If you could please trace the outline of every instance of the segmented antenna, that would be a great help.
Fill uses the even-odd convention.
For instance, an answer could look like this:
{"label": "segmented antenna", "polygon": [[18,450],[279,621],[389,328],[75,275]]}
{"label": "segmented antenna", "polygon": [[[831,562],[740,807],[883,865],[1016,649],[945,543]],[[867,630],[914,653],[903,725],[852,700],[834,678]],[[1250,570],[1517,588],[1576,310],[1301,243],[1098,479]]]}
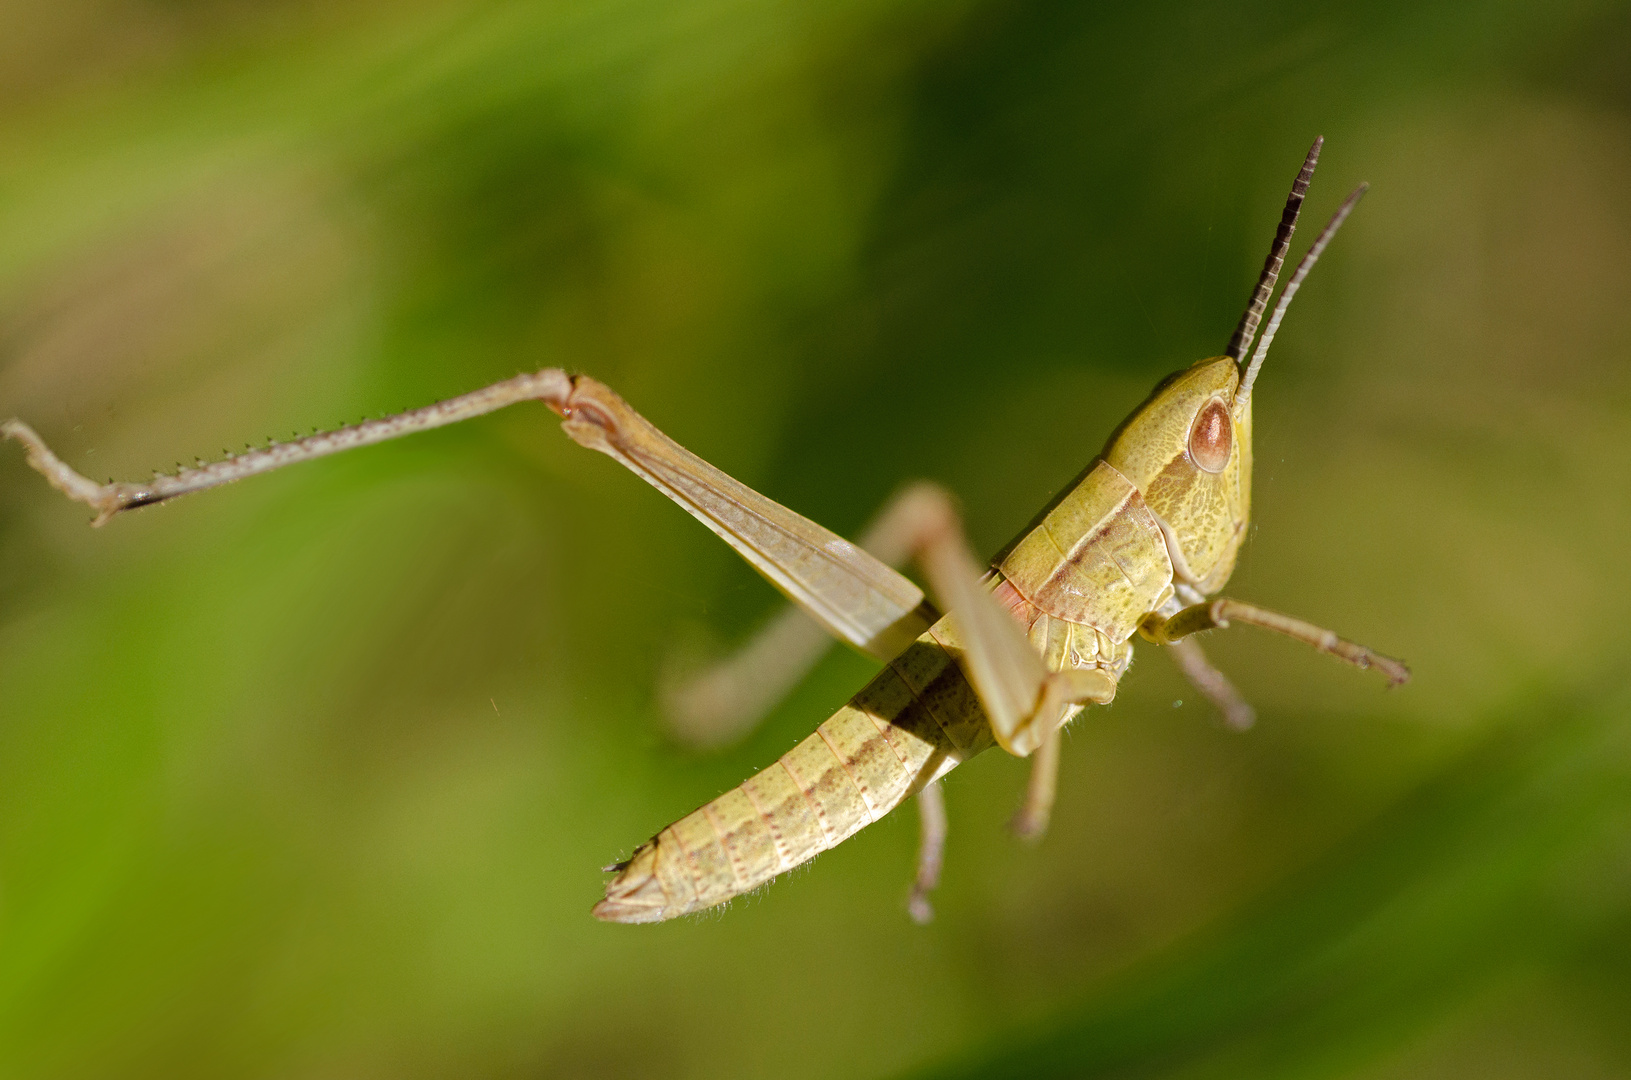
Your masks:
{"label": "segmented antenna", "polygon": [[1325,248],[1359,201],[1368,190],[1368,183],[1361,183],[1342,203],[1301,260],[1277,302],[1235,396],[1235,412],[1240,413],[1249,397],[1252,386],[1278,328],[1292,299]]}
{"label": "segmented antenna", "polygon": [[1239,363],[1250,349],[1257,329],[1282,267],[1324,140],[1321,135],[1313,142],[1289,195],[1270,252],[1249,303],[1231,339],[1226,354]]}

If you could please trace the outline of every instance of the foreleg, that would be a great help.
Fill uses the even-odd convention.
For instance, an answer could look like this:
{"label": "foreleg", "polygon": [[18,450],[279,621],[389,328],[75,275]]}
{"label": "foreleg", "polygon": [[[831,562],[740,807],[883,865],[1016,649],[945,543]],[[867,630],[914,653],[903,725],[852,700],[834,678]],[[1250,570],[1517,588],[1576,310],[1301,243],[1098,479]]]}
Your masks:
{"label": "foreleg", "polygon": [[1220,598],[1183,609],[1166,620],[1154,615],[1141,630],[1145,636],[1159,643],[1168,644],[1205,630],[1226,628],[1233,622],[1240,622],[1281,633],[1364,670],[1377,670],[1389,679],[1391,685],[1401,685],[1409,680],[1411,673],[1403,662],[1341,638],[1333,632],[1296,618],[1229,598]]}
{"label": "foreleg", "polygon": [[1168,648],[1179,669],[1188,679],[1223,715],[1227,724],[1235,730],[1243,731],[1253,726],[1256,716],[1255,711],[1225,675],[1211,663],[1198,643],[1192,638],[1181,638],[1168,642]]}

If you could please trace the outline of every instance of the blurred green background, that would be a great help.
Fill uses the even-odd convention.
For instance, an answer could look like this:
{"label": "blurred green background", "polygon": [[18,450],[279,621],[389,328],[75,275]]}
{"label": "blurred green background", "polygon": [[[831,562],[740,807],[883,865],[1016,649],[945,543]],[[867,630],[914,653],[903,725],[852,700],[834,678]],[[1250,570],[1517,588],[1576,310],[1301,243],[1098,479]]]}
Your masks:
{"label": "blurred green background", "polygon": [[1631,582],[1631,7],[1619,2],[1093,5],[1053,2],[597,0],[569,3],[31,0],[0,4],[0,416],[21,415],[85,472],[128,479],[228,447],[422,404],[548,364],[595,374],[691,449],[795,509],[851,535],[903,480],[931,476],[961,493],[978,547],[996,549],[1097,452],[1110,429],[1166,372],[1223,349],[1310,138],[1329,138],[1308,213],[1321,220],[1359,179],[1374,189],[1303,291],[1258,387],[1255,530],[1231,592],[1321,622],[1414,664],[1404,691],[1252,630],[1212,636],[1208,646],[1262,712],[1254,732],[1232,734],[1147,646],[1114,702],[1072,728],[1053,833],[1035,850],[1005,835],[1026,766],[994,752],[951,775],[948,867],[931,928],[904,917],[917,822],[905,811],[724,912],[647,928],[594,923],[601,865],[775,758],[864,682],[872,665],[839,649],[740,747],[699,756],[664,740],[652,689],[676,650],[743,639],[778,600],[711,535],[614,463],[573,446],[538,406],[314,464],[123,518],[100,531],[0,445],[0,1074],[9,1077],[1631,1077]]}

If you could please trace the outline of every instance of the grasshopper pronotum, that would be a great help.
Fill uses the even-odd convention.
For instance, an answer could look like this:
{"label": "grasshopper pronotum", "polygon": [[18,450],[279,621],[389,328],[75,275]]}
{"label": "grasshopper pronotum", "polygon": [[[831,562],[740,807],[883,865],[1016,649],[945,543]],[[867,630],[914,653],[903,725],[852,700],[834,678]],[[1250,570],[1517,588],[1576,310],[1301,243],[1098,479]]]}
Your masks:
{"label": "grasshopper pronotum", "polygon": [[[1410,677],[1404,665],[1300,620],[1215,595],[1229,581],[1250,515],[1252,386],[1290,300],[1365,188],[1348,196],[1298,265],[1247,360],[1281,268],[1323,140],[1315,140],[1295,181],[1261,276],[1226,352],[1168,377],[1116,430],[1103,454],[981,573],[966,541],[952,499],[939,488],[922,483],[899,493],[858,546],[760,495],[676,445],[603,384],[556,368],[525,374],[429,407],[250,452],[143,482],[96,484],[66,465],[25,423],[8,420],[0,432],[26,445],[29,463],[65,494],[94,508],[98,526],[118,513],[301,461],[481,415],[520,401],[539,400],[560,415],[571,439],[615,458],[685,508],[732,546],[824,631],[796,614],[773,622],[753,643],[668,696],[681,733],[708,740],[742,729],[814,662],[830,634],[887,664],[865,689],[774,765],[657,834],[617,865],[594,915],[609,921],[655,922],[712,906],[749,890],[835,845],[916,794],[922,815],[922,841],[909,910],[920,922],[932,917],[927,898],[938,877],[946,824],[938,778],[993,743],[1018,756],[1035,756],[1027,795],[1014,827],[1023,835],[1040,835],[1052,809],[1062,727],[1088,703],[1108,704],[1131,660],[1133,634],[1170,648],[1181,669],[1236,728],[1251,725],[1253,712],[1190,635],[1240,622],[1278,631],[1400,684]],[[937,603],[891,567],[916,560]]]}

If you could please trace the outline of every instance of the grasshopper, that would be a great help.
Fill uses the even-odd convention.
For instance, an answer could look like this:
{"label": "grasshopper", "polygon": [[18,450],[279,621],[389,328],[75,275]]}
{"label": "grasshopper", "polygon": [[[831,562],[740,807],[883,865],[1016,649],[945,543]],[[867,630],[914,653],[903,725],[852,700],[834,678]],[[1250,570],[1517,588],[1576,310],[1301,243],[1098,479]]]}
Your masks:
{"label": "grasshopper", "polygon": [[[1366,189],[1362,184],[1343,202],[1290,277],[1247,361],[1278,278],[1324,139],[1310,148],[1288,198],[1266,263],[1226,352],[1171,375],[1113,433],[1104,452],[983,570],[970,551],[953,498],[933,484],[916,484],[897,495],[857,545],[765,497],[685,450],[595,379],[550,367],[427,407],[248,452],[141,482],[97,484],[69,467],[23,422],[11,419],[0,433],[24,443],[30,464],[62,492],[96,510],[95,526],[120,513],[306,460],[467,419],[522,401],[540,401],[560,416],[567,436],[624,464],[724,539],[795,606],[746,647],[667,694],[678,727],[696,741],[715,741],[740,731],[813,665],[830,635],[886,664],[864,689],[771,767],[661,831],[607,871],[614,874],[592,914],[610,922],[657,922],[721,904],[832,848],[915,794],[923,830],[908,910],[920,923],[933,917],[928,897],[938,880],[947,825],[939,778],[993,744],[1034,762],[1015,831],[1031,838],[1045,830],[1054,800],[1062,730],[1087,704],[1108,704],[1132,660],[1134,635],[1169,648],[1180,668],[1235,728],[1249,727],[1254,713],[1225,676],[1210,664],[1192,635],[1241,623],[1279,632],[1400,685],[1410,677],[1405,665],[1304,621],[1218,595],[1232,573],[1248,524],[1252,459],[1252,387],[1288,305],[1321,253]],[[934,599],[894,568],[910,561],[919,567]]]}

